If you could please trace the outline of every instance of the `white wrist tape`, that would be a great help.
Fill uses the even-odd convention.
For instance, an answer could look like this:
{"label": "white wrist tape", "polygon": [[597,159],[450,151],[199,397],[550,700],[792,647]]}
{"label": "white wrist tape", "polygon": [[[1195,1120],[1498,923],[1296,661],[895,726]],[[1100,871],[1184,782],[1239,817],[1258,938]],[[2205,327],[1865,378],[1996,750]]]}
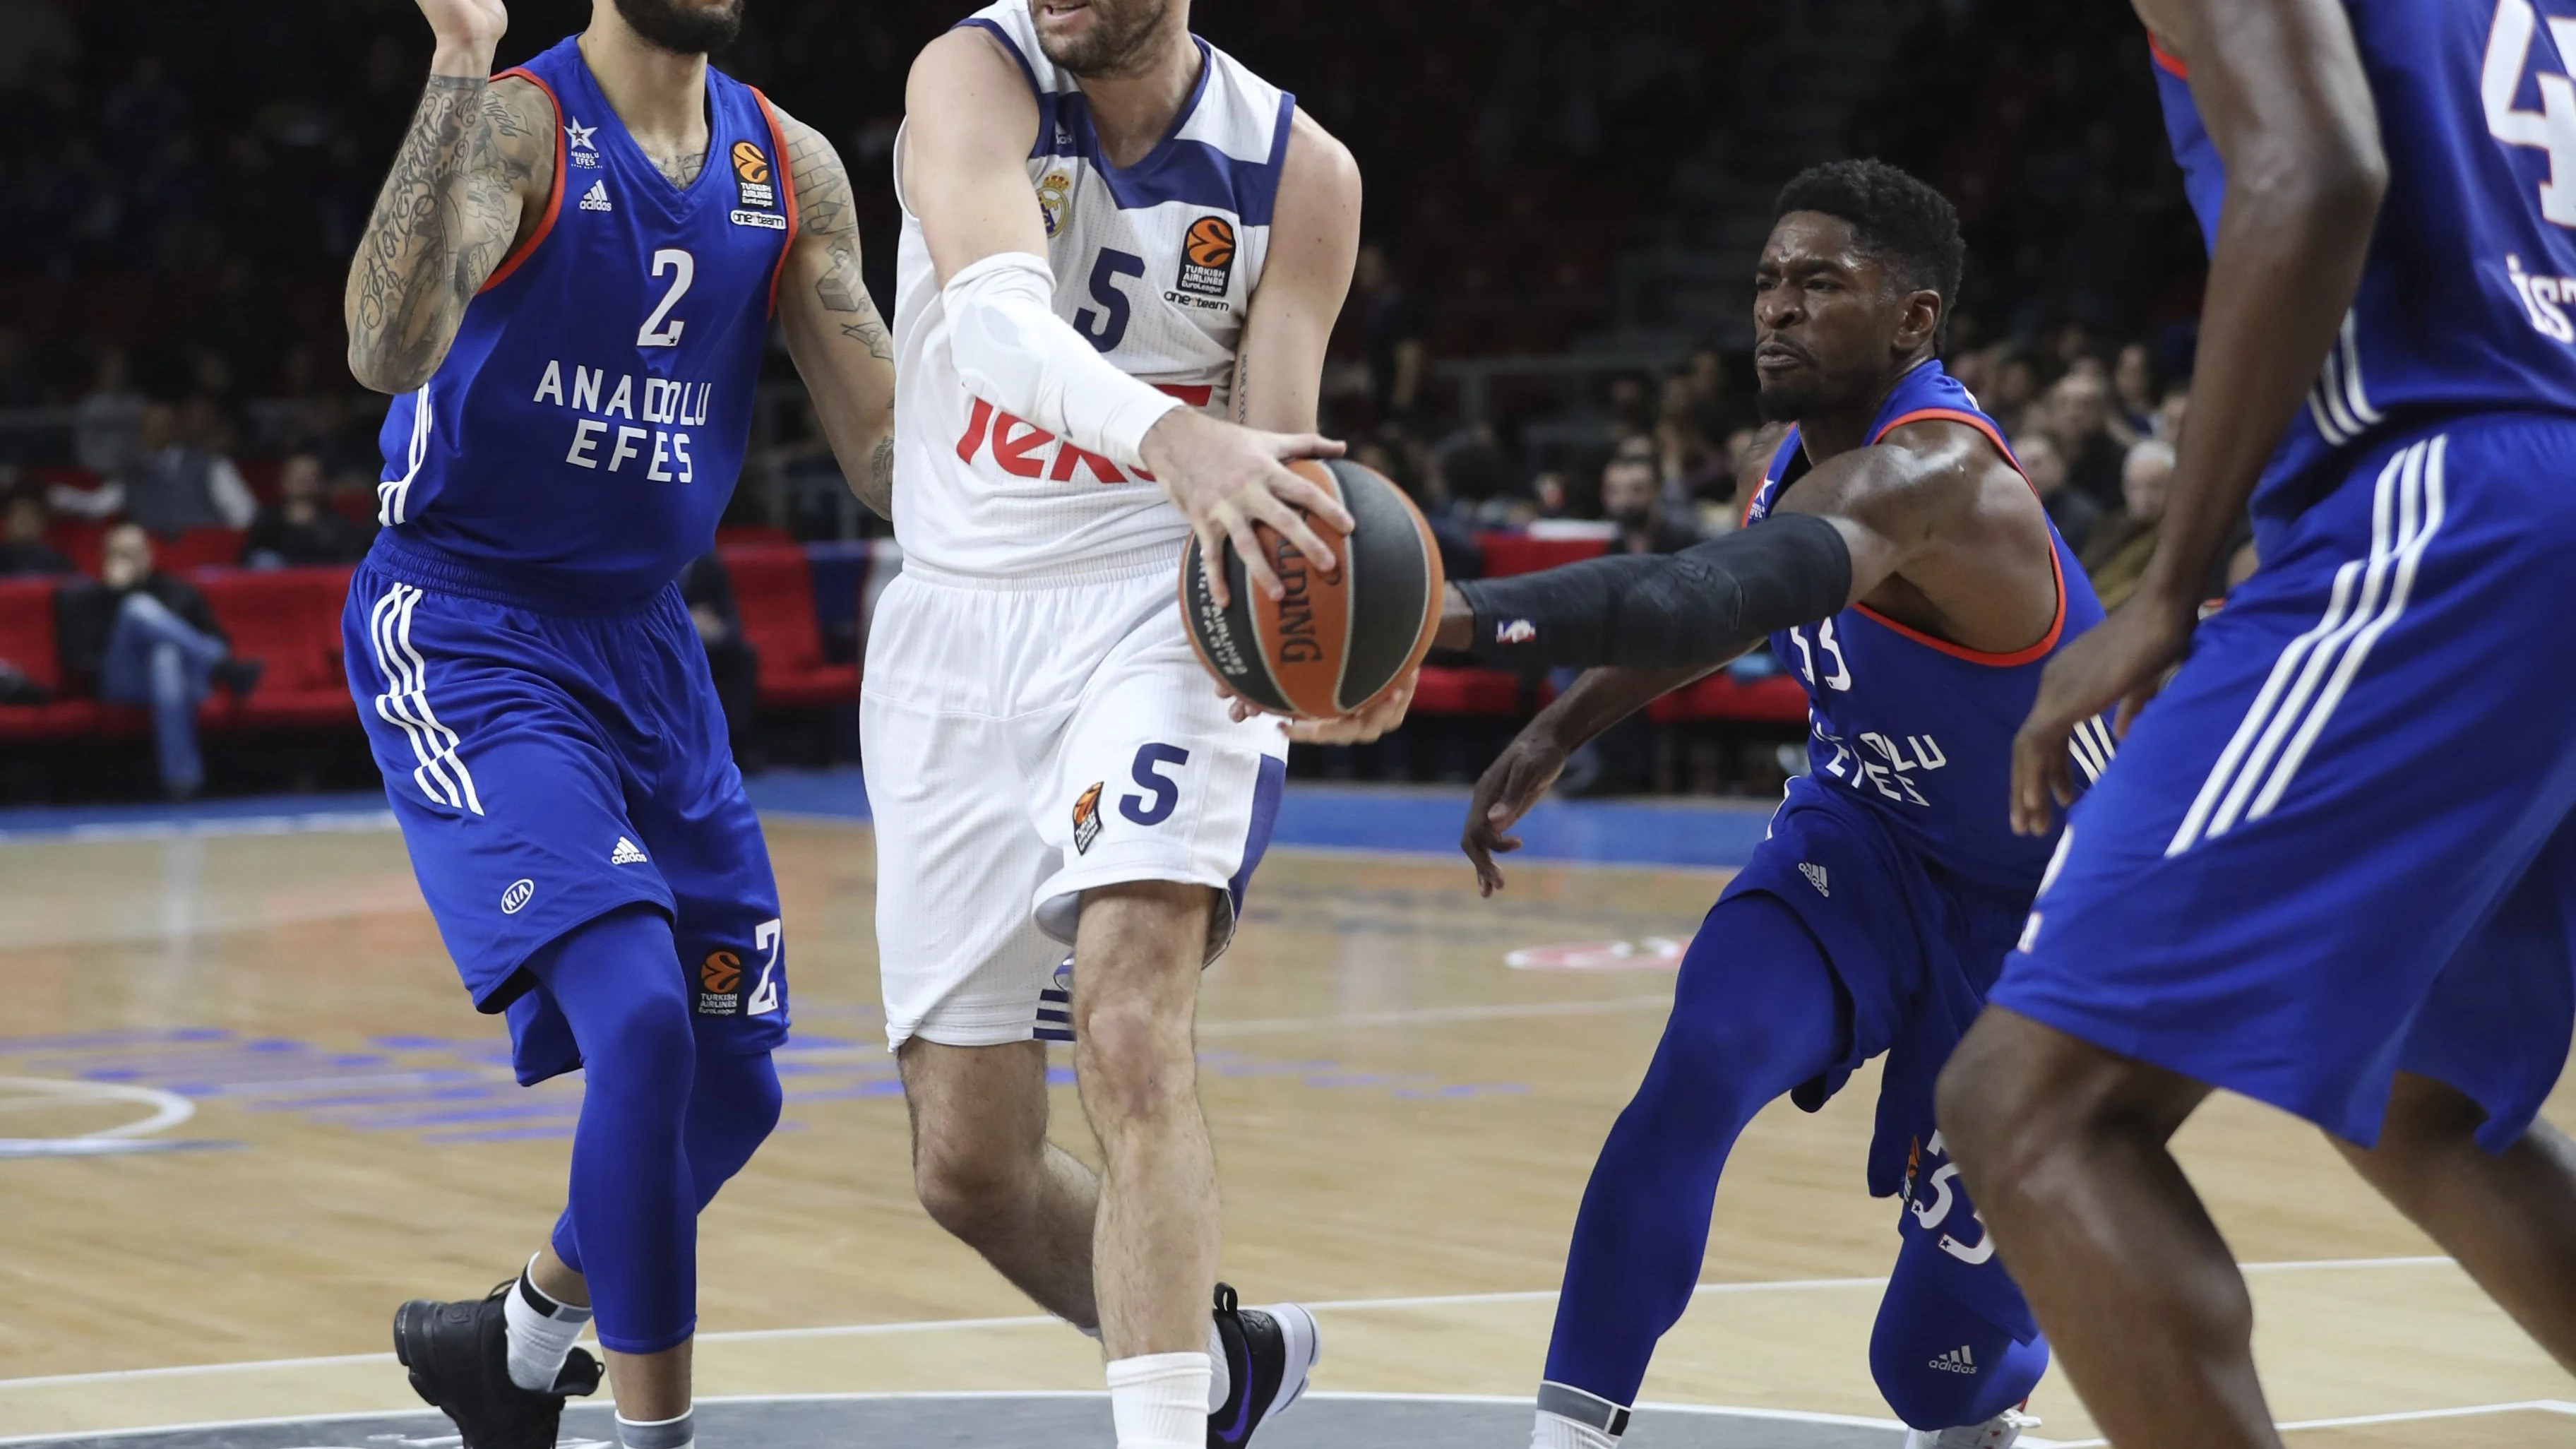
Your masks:
{"label": "white wrist tape", "polygon": [[986,257],[957,272],[942,290],[954,365],[967,388],[999,408],[1130,469],[1142,468],[1141,444],[1148,430],[1182,402],[1120,371],[1052,309],[1054,281],[1045,259],[1026,253],[1006,252]]}

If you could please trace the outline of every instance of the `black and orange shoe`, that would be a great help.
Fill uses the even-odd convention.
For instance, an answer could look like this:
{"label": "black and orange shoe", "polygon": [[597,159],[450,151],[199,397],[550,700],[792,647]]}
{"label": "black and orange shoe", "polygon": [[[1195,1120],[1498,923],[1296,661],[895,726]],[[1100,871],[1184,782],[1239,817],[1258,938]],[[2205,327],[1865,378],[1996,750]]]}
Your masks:
{"label": "black and orange shoe", "polygon": [[573,1348],[549,1393],[520,1389],[509,1377],[505,1296],[517,1286],[515,1279],[499,1285],[483,1300],[452,1302],[417,1300],[403,1304],[394,1320],[395,1352],[417,1394],[452,1420],[462,1438],[462,1449],[555,1449],[561,1414],[568,1396],[587,1396],[599,1387],[601,1364],[586,1350]]}
{"label": "black and orange shoe", "polygon": [[1306,1390],[1311,1370],[1320,1357],[1320,1337],[1315,1321],[1305,1308],[1287,1303],[1252,1309],[1239,1308],[1236,1291],[1222,1282],[1216,1287],[1214,1319],[1224,1350],[1231,1389],[1226,1402],[1209,1417],[1208,1445],[1213,1449],[1231,1449],[1246,1444],[1261,1424],[1287,1411]]}

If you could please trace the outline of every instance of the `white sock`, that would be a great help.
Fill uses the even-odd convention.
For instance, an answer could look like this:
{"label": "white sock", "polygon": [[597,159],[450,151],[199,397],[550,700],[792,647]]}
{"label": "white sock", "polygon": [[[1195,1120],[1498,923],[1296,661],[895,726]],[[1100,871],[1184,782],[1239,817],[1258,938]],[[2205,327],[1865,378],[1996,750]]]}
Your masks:
{"label": "white sock", "polygon": [[1208,1390],[1213,1371],[1210,1356],[1196,1351],[1138,1356],[1109,1362],[1105,1370],[1119,1449],[1204,1449],[1208,1434]]}
{"label": "white sock", "polygon": [[592,1309],[560,1304],[534,1286],[526,1270],[508,1294],[505,1303],[508,1372],[513,1384],[524,1390],[541,1393],[552,1388],[576,1339],[593,1318]]}
{"label": "white sock", "polygon": [[632,1421],[620,1414],[616,1419],[619,1441],[623,1449],[694,1449],[693,1409],[671,1419],[646,1422]]}
{"label": "white sock", "polygon": [[1541,1411],[1536,1414],[1530,1449],[1614,1449],[1619,1441],[1603,1431],[1556,1414]]}
{"label": "white sock", "polygon": [[1230,1395],[1230,1367],[1222,1336],[1211,1317],[1208,1333],[1208,1354],[1212,1369],[1207,1412],[1212,1415],[1222,1409]]}

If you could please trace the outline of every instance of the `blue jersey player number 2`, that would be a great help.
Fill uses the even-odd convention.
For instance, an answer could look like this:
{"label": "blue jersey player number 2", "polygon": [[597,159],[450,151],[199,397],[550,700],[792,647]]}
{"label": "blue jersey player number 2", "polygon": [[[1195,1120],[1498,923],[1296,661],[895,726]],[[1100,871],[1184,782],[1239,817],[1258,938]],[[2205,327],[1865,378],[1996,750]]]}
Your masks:
{"label": "blue jersey player number 2", "polygon": [[600,1367],[570,1344],[594,1314],[627,1449],[682,1449],[693,1437],[687,1349],[695,1328],[695,1216],[776,1123],[781,1096],[769,1053],[788,1033],[787,931],[759,826],[741,783],[701,641],[673,580],[712,546],[749,438],[754,385],[774,319],[782,327],[846,474],[882,508],[891,467],[892,345],[861,284],[847,175],[823,139],[704,61],[740,20],[735,4],[637,0],[597,6],[589,29],[494,77],[491,54],[508,20],[493,0],[421,0],[438,42],[424,98],[384,188],[348,283],[352,365],[363,381],[395,396],[384,427],[378,539],[355,576],[344,616],[346,670],[423,892],[476,1009],[507,1015],[521,1081],[585,1070],[567,1206],[543,1249],[488,1299],[403,1305],[395,1345],[419,1393],[451,1416],[469,1444],[551,1443],[564,1396],[594,1389]]}

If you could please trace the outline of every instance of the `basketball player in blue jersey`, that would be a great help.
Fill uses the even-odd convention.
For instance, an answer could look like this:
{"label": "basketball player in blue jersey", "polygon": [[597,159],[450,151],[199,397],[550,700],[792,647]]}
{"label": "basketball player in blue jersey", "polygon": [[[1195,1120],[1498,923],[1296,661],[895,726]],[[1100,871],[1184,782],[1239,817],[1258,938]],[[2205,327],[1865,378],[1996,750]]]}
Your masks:
{"label": "basketball player in blue jersey", "polygon": [[[1992,421],[1935,357],[1965,253],[1953,207],[1929,186],[1877,161],[1817,166],[1788,184],[1756,276],[1755,318],[1762,415],[1788,428],[1753,486],[1744,530],[1673,556],[1608,559],[1450,589],[1440,639],[1502,664],[1587,667],[1579,683],[1534,719],[1478,784],[1463,842],[1487,894],[1504,884],[1493,857],[1518,845],[1505,832],[1552,784],[1570,752],[1624,716],[1763,641],[1797,668],[1811,700],[1810,772],[1793,782],[1763,844],[1722,895],[1683,959],[1670,1021],[1643,1084],[1604,1145],[1576,1225],[1532,1440],[1537,1449],[1606,1449],[1622,1436],[1656,1341],[1687,1308],[1704,1258],[1714,1191],[1733,1142],[1758,1110],[1785,1094],[1814,1111],[1867,1059],[1888,1055],[1866,1181],[1874,1195],[1903,1194],[1899,1253],[1870,1348],[1873,1374],[1922,1449],[2005,1449],[2028,1421],[2017,1411],[2046,1368],[2049,1351],[1959,1187],[1931,1113],[1933,1081],[2010,949],[2048,859],[2048,842],[2015,836],[2003,806],[2012,735],[2048,659],[2102,616],[2089,586]],[[2070,745],[2078,772],[2097,773],[2109,748],[2097,721]]]}
{"label": "basketball player in blue jersey", "polygon": [[[2576,687],[2565,642],[2576,593],[2576,341],[2576,178],[2565,171],[2576,10],[2561,0],[2138,0],[2158,47],[2168,125],[2212,250],[2192,409],[2158,551],[2134,599],[2051,666],[2018,746],[2011,808],[2021,828],[2045,835],[2068,794],[2055,754],[2071,722],[2115,703],[2132,723],[2117,766],[2072,810],[2057,862],[1985,1012],[1942,1080],[1940,1115],[2002,1247],[2096,1420],[2122,1449],[2278,1446],[2249,1350],[2253,1309],[2227,1247],[2166,1145],[2211,1088],[2227,1088],[2306,1117],[2566,1366],[2576,1370],[2576,1145],[2534,1116],[2563,1068],[2576,1013]],[[2201,579],[2250,499],[2261,566],[2221,608],[2197,623]]]}
{"label": "basketball player in blue jersey", "polygon": [[774,1126],[782,1099],[770,1055],[788,1031],[784,947],[776,887],[698,640],[672,580],[708,549],[743,459],[761,356],[775,315],[848,477],[884,509],[891,450],[891,341],[862,284],[849,180],[828,142],[705,62],[738,28],[738,0],[597,0],[589,29],[501,76],[486,78],[507,19],[498,0],[419,0],[437,38],[426,92],[377,203],[347,285],[351,364],[361,382],[397,396],[383,433],[382,532],[354,580],[344,619],[347,670],[424,892],[478,1011],[507,1014],[521,1081],[585,1071],[566,1211],[525,1270],[481,1302],[404,1304],[395,1344],[418,1392],[453,1418],[470,1449],[541,1449],[554,1443],[564,1394],[591,1392],[601,1369],[571,1342],[594,1315],[626,1449],[690,1446],[696,1215]]}

